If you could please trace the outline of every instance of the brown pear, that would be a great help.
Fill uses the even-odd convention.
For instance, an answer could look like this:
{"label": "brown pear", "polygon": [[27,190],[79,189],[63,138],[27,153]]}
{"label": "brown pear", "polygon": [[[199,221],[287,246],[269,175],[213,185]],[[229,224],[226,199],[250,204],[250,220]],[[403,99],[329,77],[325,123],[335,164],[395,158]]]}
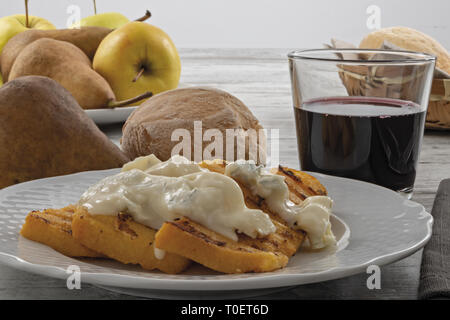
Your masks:
{"label": "brown pear", "polygon": [[67,174],[89,170],[95,170],[119,167],[129,160],[125,154],[103,134],[89,117],[85,114],[71,94],[55,81],[47,77],[35,76],[27,76],[6,83],[0,90],[0,188],[21,182],[40,178]]}
{"label": "brown pear", "polygon": [[39,75],[51,78],[59,83],[71,93],[83,109],[91,109],[107,107],[109,103],[115,100],[115,96],[111,88],[105,79],[92,69],[91,62],[84,52],[74,45],[68,42],[46,38],[42,38],[35,41],[26,46],[18,56],[9,75],[9,80],[13,80],[21,76],[34,75]]}
{"label": "brown pear", "polygon": [[83,109],[89,109],[110,108],[119,107],[131,104],[152,96],[152,92],[146,92],[133,98],[122,101],[116,101],[115,96],[110,86],[106,80],[92,68],[91,62],[84,52],[74,45],[68,42],[45,38],[41,38],[27,45],[21,52],[16,59],[9,75],[9,80],[13,80],[20,77],[30,75],[36,75],[45,76],[51,78],[59,83],[71,93]]}
{"label": "brown pear", "polygon": [[103,38],[112,31],[111,29],[102,27],[82,27],[78,29],[42,30],[28,30],[18,34],[9,40],[3,49],[0,58],[0,69],[5,83],[8,80],[9,74],[16,58],[25,47],[32,42],[42,38],[49,38],[69,42],[76,46],[80,49],[92,60],[99,45]]}

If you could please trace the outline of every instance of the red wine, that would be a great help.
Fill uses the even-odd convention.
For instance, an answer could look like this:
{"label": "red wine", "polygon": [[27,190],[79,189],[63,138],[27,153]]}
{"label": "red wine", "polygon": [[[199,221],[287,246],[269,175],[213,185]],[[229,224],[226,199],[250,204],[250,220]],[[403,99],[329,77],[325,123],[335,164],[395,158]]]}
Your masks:
{"label": "red wine", "polygon": [[392,99],[359,97],[336,97],[308,101],[300,107],[294,107],[295,115],[299,156],[302,170],[313,171],[367,181],[398,191],[410,192],[413,188],[426,115],[426,109],[412,102]]}

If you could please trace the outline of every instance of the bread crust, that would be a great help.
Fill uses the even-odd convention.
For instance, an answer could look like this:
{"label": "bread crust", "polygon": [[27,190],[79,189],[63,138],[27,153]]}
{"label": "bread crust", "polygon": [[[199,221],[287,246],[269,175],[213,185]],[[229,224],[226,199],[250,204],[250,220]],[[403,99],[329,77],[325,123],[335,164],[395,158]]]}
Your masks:
{"label": "bread crust", "polygon": [[421,32],[410,28],[397,26],[399,27],[395,27],[385,28],[371,32],[363,38],[359,46],[360,48],[369,49],[377,49],[381,47],[384,41],[387,41],[403,49],[411,51],[423,52],[437,56],[436,66],[448,73],[450,73],[450,55],[446,49],[437,41],[431,37]]}
{"label": "bread crust", "polygon": [[[153,154],[163,161],[171,157],[172,150],[180,141],[172,141],[172,133],[177,129],[186,129],[189,133],[192,140],[188,143],[191,147],[191,155],[194,155],[194,121],[202,121],[202,129],[204,134],[207,129],[218,129],[223,135],[223,157],[226,157],[226,129],[242,129],[244,134],[250,129],[254,129],[257,133],[262,127],[259,122],[243,102],[230,94],[221,90],[204,87],[192,87],[167,91],[154,96],[145,102],[130,115],[123,127],[123,135],[121,141],[122,150],[132,159],[141,156]],[[265,137],[262,133],[263,139],[258,139],[257,148],[259,154],[263,155],[262,159],[253,159],[258,162],[265,163]],[[200,136],[202,150],[212,142],[203,140],[203,136]],[[248,138],[246,138],[246,159],[250,157]],[[238,154],[235,146],[234,155]],[[213,155],[212,159],[217,158],[217,155]]]}

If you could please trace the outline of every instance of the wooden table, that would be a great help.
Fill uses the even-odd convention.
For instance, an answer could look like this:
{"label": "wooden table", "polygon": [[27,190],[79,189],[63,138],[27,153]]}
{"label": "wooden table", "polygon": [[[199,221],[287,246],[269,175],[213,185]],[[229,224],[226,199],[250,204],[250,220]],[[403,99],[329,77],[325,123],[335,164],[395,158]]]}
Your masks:
{"label": "wooden table", "polygon": [[[241,99],[254,113],[266,128],[280,128],[280,162],[294,168],[299,168],[296,144],[288,67],[286,56],[289,49],[190,49],[180,51],[183,69],[181,81],[185,84],[211,86],[226,90]],[[417,293],[421,256],[421,251],[409,257],[381,268],[381,290],[368,290],[366,286],[367,274],[362,274],[342,279],[316,284],[300,286],[281,292],[259,298],[285,299],[416,299]],[[134,297],[113,293],[84,283],[81,290],[67,290],[65,281],[30,274],[0,265],[0,299],[129,299]],[[430,211],[439,181],[450,176],[450,133],[427,131],[424,138],[413,200],[422,204]],[[117,144],[121,134],[121,124],[101,128]]]}

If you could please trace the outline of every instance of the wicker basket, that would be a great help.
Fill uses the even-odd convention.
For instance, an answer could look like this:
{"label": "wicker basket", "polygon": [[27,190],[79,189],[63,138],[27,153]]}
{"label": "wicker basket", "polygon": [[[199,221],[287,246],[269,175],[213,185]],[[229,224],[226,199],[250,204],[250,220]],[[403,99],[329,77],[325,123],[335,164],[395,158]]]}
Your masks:
{"label": "wicker basket", "polygon": [[347,91],[350,96],[385,97],[410,101],[417,101],[417,94],[419,94],[419,88],[420,82],[416,81],[421,73],[425,72],[425,67],[421,70],[416,66],[405,66],[400,74],[395,70],[381,66],[359,66],[339,65],[339,75]]}
{"label": "wicker basket", "polygon": [[[387,75],[382,68],[359,66],[342,66],[340,68],[339,75],[349,95],[354,96],[387,97],[405,100],[415,101],[419,83],[415,81],[413,77],[403,74],[402,78],[400,79],[394,75]],[[434,79],[431,91],[426,120],[426,129],[450,130],[450,79]]]}
{"label": "wicker basket", "polygon": [[450,130],[450,79],[434,79],[433,82],[430,97],[426,121],[426,127],[430,129]]}
{"label": "wicker basket", "polygon": [[[387,75],[381,66],[377,68],[365,66],[340,66],[339,75],[349,95],[354,96],[391,97],[406,100],[415,100],[414,94],[418,91],[415,87],[414,79],[404,75],[401,80],[396,79],[395,75]],[[436,69],[435,76],[432,86],[426,120],[426,129],[450,130],[450,76],[441,70]],[[332,39],[330,45],[325,45],[329,48],[356,48],[355,46],[342,40]],[[400,48],[388,42],[384,41],[380,49],[391,50],[397,50],[402,48]],[[369,57],[359,57],[367,59]],[[340,56],[341,60],[344,57]]]}

